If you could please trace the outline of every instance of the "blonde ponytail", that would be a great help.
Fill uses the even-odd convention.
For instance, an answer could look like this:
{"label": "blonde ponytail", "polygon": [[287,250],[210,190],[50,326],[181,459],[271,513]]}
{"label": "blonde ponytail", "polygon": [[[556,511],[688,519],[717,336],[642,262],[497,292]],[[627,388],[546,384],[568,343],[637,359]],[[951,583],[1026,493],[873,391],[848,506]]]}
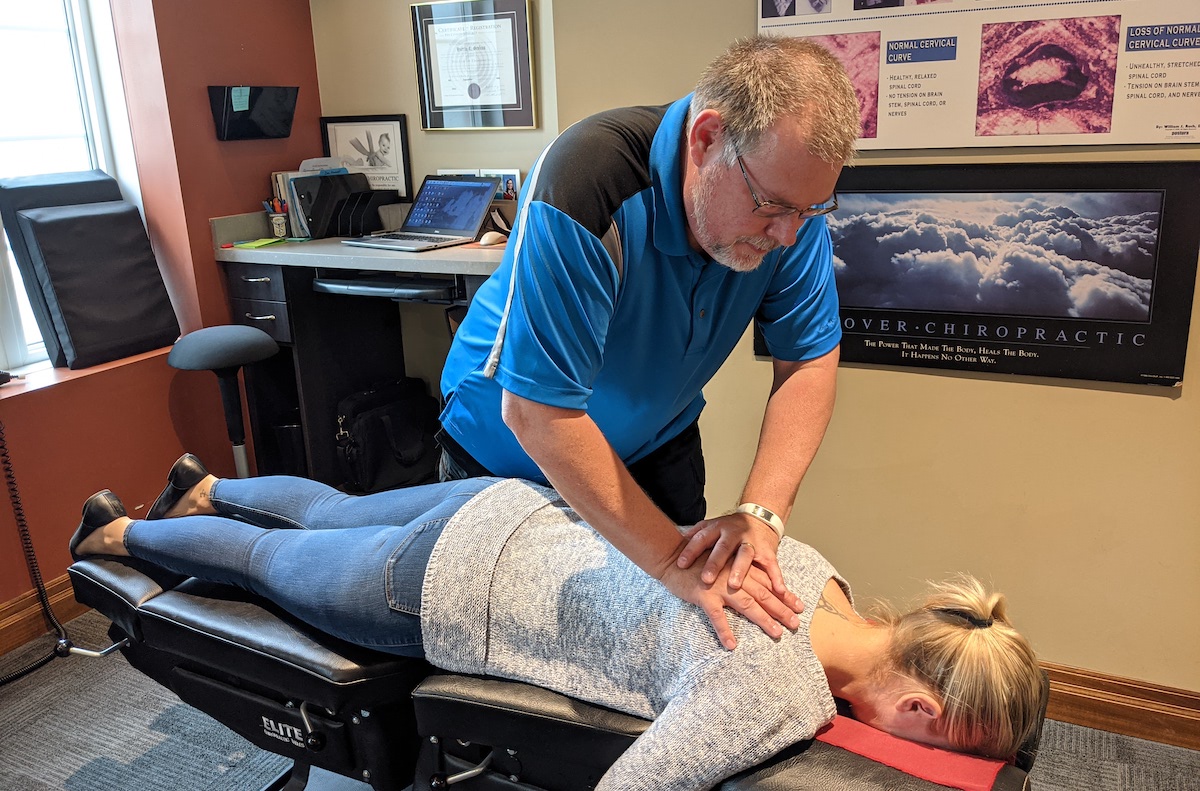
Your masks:
{"label": "blonde ponytail", "polygon": [[894,670],[920,681],[941,699],[943,710],[939,730],[957,750],[1008,759],[1037,728],[1047,690],[1045,680],[1029,642],[1012,627],[1003,595],[987,591],[976,578],[964,576],[933,585],[919,608],[902,616],[882,616],[894,628],[890,656]]}

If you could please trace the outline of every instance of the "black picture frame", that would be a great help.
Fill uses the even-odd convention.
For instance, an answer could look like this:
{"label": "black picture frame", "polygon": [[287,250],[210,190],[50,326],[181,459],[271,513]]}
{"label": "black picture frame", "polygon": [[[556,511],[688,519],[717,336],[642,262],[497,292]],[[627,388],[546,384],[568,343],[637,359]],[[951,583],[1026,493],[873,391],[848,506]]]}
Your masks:
{"label": "black picture frame", "polygon": [[532,129],[537,127],[536,102],[532,73],[531,34],[528,0],[444,0],[440,2],[414,4],[411,8],[422,128],[428,130]]}
{"label": "black picture frame", "polygon": [[[848,362],[1177,387],[1182,382],[1200,248],[1200,161],[1101,163],[1027,163],[846,167],[838,182],[839,211],[829,217],[843,334],[840,360]],[[760,332],[756,334],[755,353],[768,354]]]}
{"label": "black picture frame", "polygon": [[[402,200],[411,201],[414,193],[412,182],[406,119],[405,114],[384,114],[380,115],[341,116],[320,117],[320,124],[324,157],[337,159],[341,165],[354,172],[366,174],[371,190],[396,190]],[[385,152],[383,142],[385,134],[390,142]]]}

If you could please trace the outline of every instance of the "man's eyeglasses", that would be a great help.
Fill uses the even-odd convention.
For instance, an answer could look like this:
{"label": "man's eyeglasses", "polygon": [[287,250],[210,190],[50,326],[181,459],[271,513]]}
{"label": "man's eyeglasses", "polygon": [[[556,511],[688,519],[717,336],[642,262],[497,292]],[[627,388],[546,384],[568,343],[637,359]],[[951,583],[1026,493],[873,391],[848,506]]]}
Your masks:
{"label": "man's eyeglasses", "polygon": [[813,205],[803,209],[788,205],[769,201],[760,200],[751,184],[741,154],[736,158],[751,196],[756,205],[753,214],[762,217],[776,218],[797,214],[801,220],[830,213],[838,209],[838,204],[836,192],[825,202]]}

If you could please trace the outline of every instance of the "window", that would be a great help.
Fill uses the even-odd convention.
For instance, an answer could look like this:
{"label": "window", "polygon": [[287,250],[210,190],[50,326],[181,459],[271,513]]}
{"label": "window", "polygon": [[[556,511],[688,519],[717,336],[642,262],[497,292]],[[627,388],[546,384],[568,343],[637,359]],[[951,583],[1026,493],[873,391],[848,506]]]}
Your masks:
{"label": "window", "polygon": [[[111,21],[104,3],[96,3],[95,26],[88,0],[0,0],[0,74],[10,75],[0,83],[0,177],[8,177],[99,168],[113,174],[113,154],[100,77],[103,59],[115,54]],[[0,360],[0,369],[11,369],[46,359],[46,352],[5,235],[0,235]],[[115,87],[112,80],[105,80],[106,87]],[[123,95],[115,105],[123,109]]]}

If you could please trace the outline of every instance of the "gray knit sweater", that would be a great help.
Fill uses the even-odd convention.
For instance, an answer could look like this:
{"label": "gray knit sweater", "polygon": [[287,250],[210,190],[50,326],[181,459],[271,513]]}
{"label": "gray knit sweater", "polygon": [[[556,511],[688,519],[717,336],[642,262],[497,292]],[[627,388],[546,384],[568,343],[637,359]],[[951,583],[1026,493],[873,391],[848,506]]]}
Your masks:
{"label": "gray knit sweater", "polygon": [[727,610],[739,645],[733,652],[723,649],[702,610],[680,600],[608,544],[551,491],[519,480],[494,484],[465,505],[447,525],[431,555],[423,585],[421,623],[428,661],[444,669],[521,680],[655,722],[606,773],[596,789],[687,791],[711,788],[724,778],[755,765],[797,741],[809,738],[835,715],[835,705],[808,636],[812,614],[825,583],[832,577],[848,590],[831,565],[812,548],[785,537],[779,547],[779,561],[788,585],[807,605],[798,630],[774,642],[751,623]]}

